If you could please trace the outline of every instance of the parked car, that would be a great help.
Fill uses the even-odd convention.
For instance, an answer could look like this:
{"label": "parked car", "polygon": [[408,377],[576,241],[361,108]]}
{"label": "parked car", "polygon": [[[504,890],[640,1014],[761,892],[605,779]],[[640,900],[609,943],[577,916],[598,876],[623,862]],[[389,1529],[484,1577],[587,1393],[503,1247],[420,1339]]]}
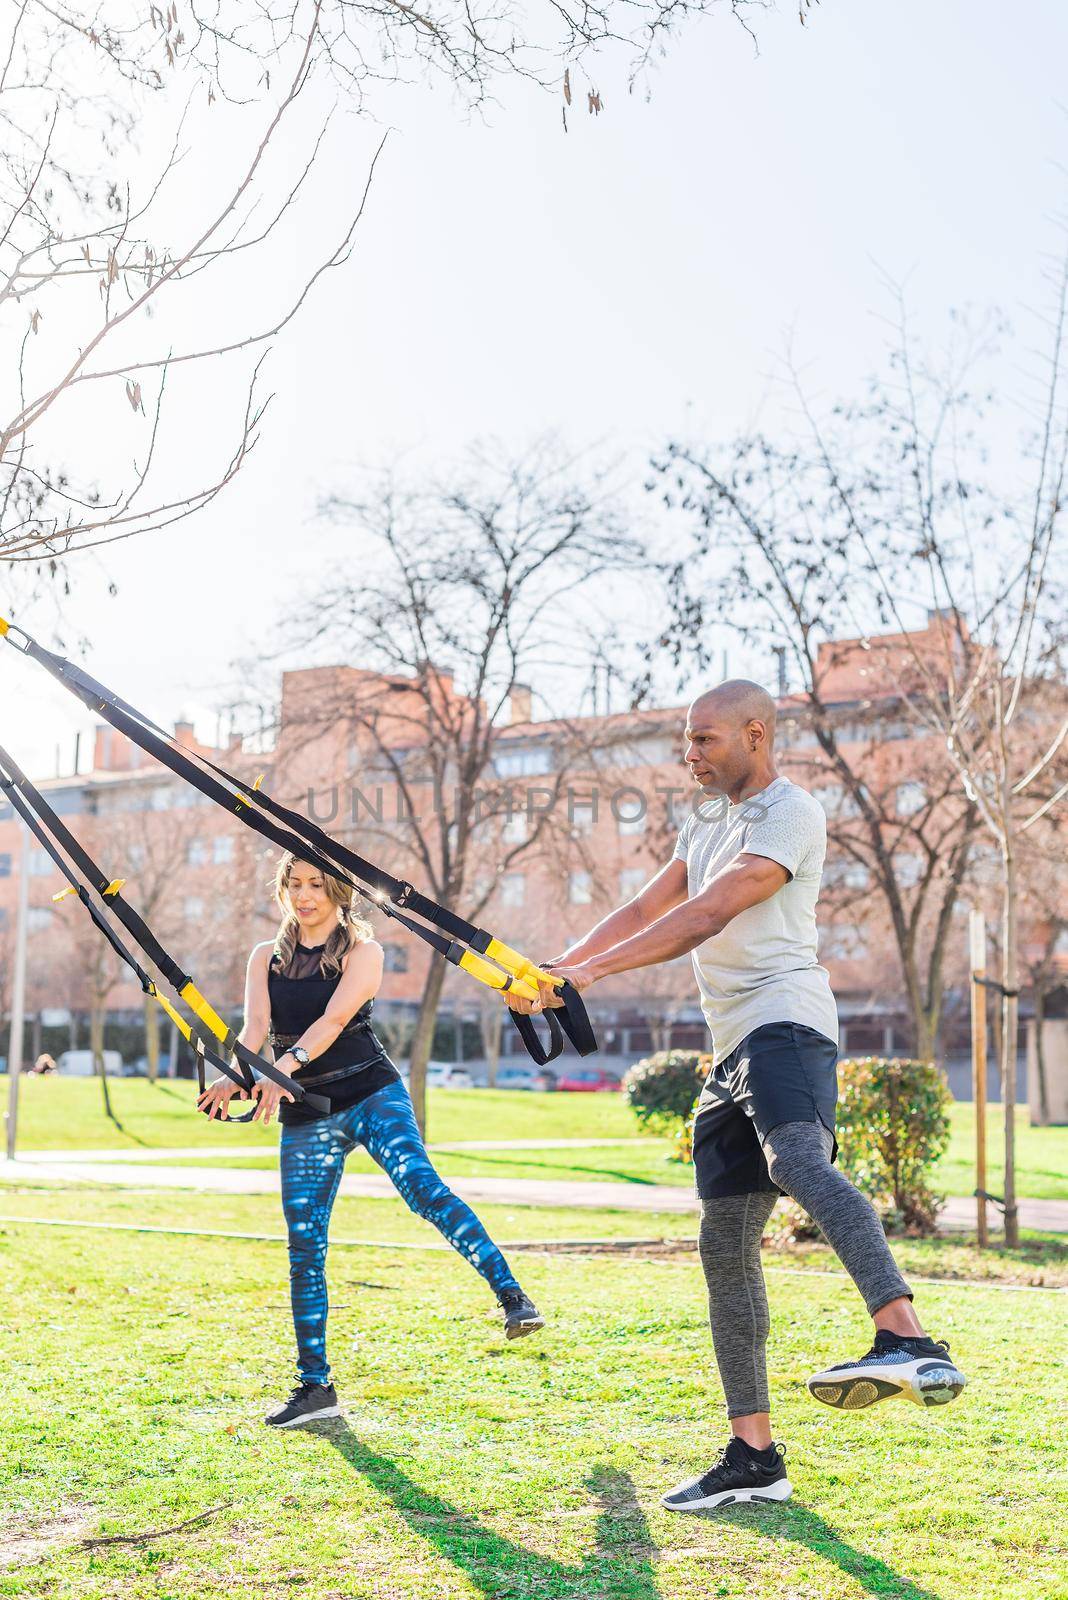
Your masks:
{"label": "parked car", "polygon": [[[469,1089],[475,1086],[470,1073],[462,1066],[453,1063],[430,1060],[427,1064],[426,1081],[428,1087],[455,1089]],[[410,1065],[406,1062],[398,1065],[398,1069],[404,1082],[408,1084],[410,1075]]]}
{"label": "parked car", "polygon": [[[129,1070],[131,1076],[148,1076],[148,1059],[147,1055],[140,1055],[132,1064]],[[163,1077],[171,1077],[169,1053],[161,1053],[158,1060],[158,1076]]]}
{"label": "parked car", "polygon": [[[86,1049],[63,1051],[57,1059],[57,1069],[62,1074],[82,1076],[92,1076],[95,1071],[93,1051]],[[110,1077],[122,1076],[124,1070],[121,1052],[106,1049],[103,1053],[104,1071]]]}
{"label": "parked car", "polygon": [[620,1079],[602,1069],[576,1068],[567,1071],[558,1077],[556,1088],[561,1092],[617,1092],[621,1086]]}
{"label": "parked car", "polygon": [[453,1063],[430,1061],[427,1065],[426,1079],[428,1087],[455,1089],[471,1089],[474,1085],[472,1075],[462,1066]]}
{"label": "parked car", "polygon": [[546,1068],[522,1064],[499,1067],[497,1075],[496,1088],[540,1092],[551,1091],[557,1087],[557,1078],[555,1073]]}

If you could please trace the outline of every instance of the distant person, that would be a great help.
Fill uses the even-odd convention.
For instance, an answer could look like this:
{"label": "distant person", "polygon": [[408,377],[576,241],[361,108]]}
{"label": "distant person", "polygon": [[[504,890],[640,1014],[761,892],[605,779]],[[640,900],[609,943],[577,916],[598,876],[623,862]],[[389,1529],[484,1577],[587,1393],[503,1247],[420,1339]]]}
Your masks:
{"label": "distant person", "polygon": [[36,1059],[31,1072],[36,1075],[43,1075],[56,1072],[57,1068],[56,1062],[50,1054],[42,1053]]}
{"label": "distant person", "polygon": [[[663,1504],[679,1512],[750,1500],[785,1500],[791,1493],[781,1447],[772,1441],[765,1349],[770,1318],[760,1256],[761,1238],[780,1191],[791,1196],[816,1220],[863,1296],[876,1328],[872,1348],[858,1361],[839,1361],[807,1380],[814,1398],[848,1412],[900,1394],[925,1407],[952,1401],[966,1384],[944,1345],[926,1337],[872,1205],[834,1166],[838,1019],[827,973],[818,961],[815,912],[826,848],[825,817],[814,797],[777,771],[774,752],[775,703],[756,683],[733,679],[698,697],[688,709],[685,761],[706,798],[680,831],[672,859],[640,893],[548,965],[582,991],[595,981],[690,954],[713,1044],[713,1065],[698,1103],[692,1136],[697,1190],[701,1200],[700,1253],[708,1288],[711,1331],[733,1437],[711,1468],[665,1494]],[[509,998],[512,1008],[529,1011],[560,1003],[546,983],[539,1003]]]}
{"label": "distant person", "polygon": [[[362,1145],[387,1174],[411,1209],[428,1220],[489,1284],[503,1310],[505,1337],[512,1339],[532,1333],[545,1324],[479,1219],[448,1187],[432,1166],[418,1129],[409,1093],[371,1026],[372,1004],[382,980],[384,955],[368,924],[354,915],[354,894],[348,884],[286,853],[278,864],[275,889],[282,920],[275,940],[256,945],[248,962],[244,1025],[238,1038],[258,1053],[269,1037],[282,1070],[330,1100],[330,1113],[314,1111],[267,1078],[256,1081],[254,1119],[267,1124],[276,1110],[282,1127],[280,1146],[281,1192],[288,1233],[292,1309],[297,1345],[299,1381],[286,1402],[266,1416],[267,1423],[284,1428],[340,1412],[326,1354],[327,1293],[325,1275],[329,1220],[348,1153]],[[197,1105],[211,1116],[224,1116],[239,1086],[222,1077],[206,1087]]]}

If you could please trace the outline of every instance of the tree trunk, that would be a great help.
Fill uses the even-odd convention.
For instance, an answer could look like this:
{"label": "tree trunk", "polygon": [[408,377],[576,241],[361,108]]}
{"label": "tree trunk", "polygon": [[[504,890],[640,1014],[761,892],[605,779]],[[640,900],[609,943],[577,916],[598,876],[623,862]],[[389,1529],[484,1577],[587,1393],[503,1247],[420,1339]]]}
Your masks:
{"label": "tree trunk", "polygon": [[412,1041],[409,1059],[409,1089],[420,1134],[425,1140],[427,1127],[426,1108],[426,1067],[431,1054],[436,1018],[445,975],[445,963],[443,958],[435,953],[431,957]]}
{"label": "tree trunk", "polygon": [[1015,1122],[1018,1013],[1018,980],[1016,881],[1016,865],[1011,841],[1006,831],[1004,850],[1004,883],[1002,984],[1006,992],[1003,996],[1001,1073],[1004,1122],[1004,1168],[1005,1244],[1007,1248],[1018,1248],[1019,1240],[1015,1179]]}
{"label": "tree trunk", "polygon": [[159,1043],[158,1009],[155,1002],[149,995],[145,995],[143,1000],[144,1012],[147,1076],[150,1083],[154,1084],[158,1081],[160,1052]]}
{"label": "tree trunk", "polygon": [[116,1121],[110,1100],[104,1052],[105,1036],[105,1014],[101,1005],[93,1001],[90,1012],[90,1047],[93,1057],[94,1070],[100,1079],[105,1111],[110,1120]]}
{"label": "tree trunk", "polygon": [[495,992],[488,995],[480,1010],[480,1031],[487,1064],[487,1083],[490,1088],[496,1087],[498,1069],[501,1051],[504,1005]]}
{"label": "tree trunk", "polygon": [[1043,1033],[1044,1033],[1046,983],[1044,973],[1036,976],[1034,984],[1035,1063],[1039,1097],[1039,1113],[1042,1126],[1049,1124],[1049,1108]]}
{"label": "tree trunk", "polygon": [[169,1035],[169,1063],[168,1076],[173,1079],[177,1077],[177,1062],[179,1033],[177,1025],[172,1019],[170,1026]]}

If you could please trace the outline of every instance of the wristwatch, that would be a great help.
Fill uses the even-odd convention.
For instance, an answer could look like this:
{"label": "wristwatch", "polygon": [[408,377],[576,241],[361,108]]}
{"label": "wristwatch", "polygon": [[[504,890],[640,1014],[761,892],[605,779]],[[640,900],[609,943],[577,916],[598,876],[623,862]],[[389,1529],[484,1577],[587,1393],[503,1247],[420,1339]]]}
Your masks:
{"label": "wristwatch", "polygon": [[290,1048],[286,1053],[290,1055],[301,1067],[306,1067],[309,1063],[311,1059],[306,1049],[298,1045]]}

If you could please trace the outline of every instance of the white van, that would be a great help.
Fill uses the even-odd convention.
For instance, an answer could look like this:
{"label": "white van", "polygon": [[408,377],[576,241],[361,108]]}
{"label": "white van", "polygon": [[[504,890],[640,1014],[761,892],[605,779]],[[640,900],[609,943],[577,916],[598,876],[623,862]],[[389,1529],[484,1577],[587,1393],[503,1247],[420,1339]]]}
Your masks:
{"label": "white van", "polygon": [[[82,1076],[91,1076],[94,1072],[94,1058],[92,1050],[68,1050],[60,1054],[57,1060],[57,1071],[62,1074]],[[103,1055],[105,1073],[110,1077],[122,1076],[123,1071],[123,1062],[120,1052],[113,1050],[104,1050]]]}

